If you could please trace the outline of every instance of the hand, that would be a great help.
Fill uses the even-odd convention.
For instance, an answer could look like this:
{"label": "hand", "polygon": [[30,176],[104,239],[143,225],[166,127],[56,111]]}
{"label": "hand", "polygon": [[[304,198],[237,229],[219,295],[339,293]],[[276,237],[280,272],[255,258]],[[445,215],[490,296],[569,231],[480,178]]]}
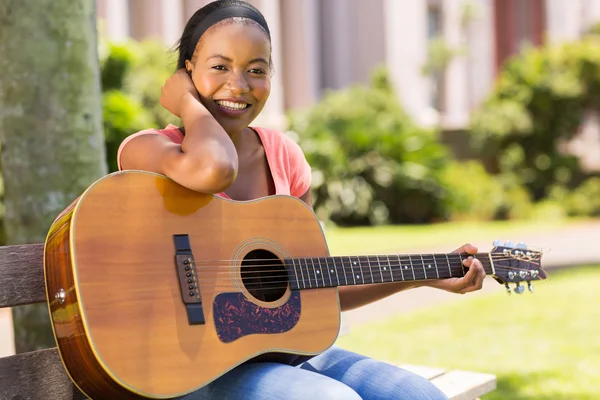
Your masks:
{"label": "hand", "polygon": [[[478,259],[469,256],[468,258],[463,260],[463,265],[469,268],[464,277],[458,278],[450,278],[431,281],[430,286],[451,292],[463,294],[481,289],[483,285],[483,281],[485,277],[485,271],[481,263]],[[466,244],[461,247],[452,253],[459,253],[476,254],[478,250],[476,247],[470,244]]]}
{"label": "hand", "polygon": [[190,95],[199,101],[197,91],[191,79],[184,68],[182,68],[175,72],[165,83],[162,88],[160,100],[160,104],[166,109],[176,116],[181,118],[181,104],[186,95]]}

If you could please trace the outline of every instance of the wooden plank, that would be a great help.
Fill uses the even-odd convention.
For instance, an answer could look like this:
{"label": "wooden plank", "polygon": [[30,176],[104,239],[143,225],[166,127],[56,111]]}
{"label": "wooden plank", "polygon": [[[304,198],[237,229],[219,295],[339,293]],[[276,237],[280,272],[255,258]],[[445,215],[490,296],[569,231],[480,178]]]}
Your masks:
{"label": "wooden plank", "polygon": [[41,302],[45,302],[46,298],[43,267],[43,243],[37,244],[4,246],[0,247],[0,308],[10,307],[14,306]]}
{"label": "wooden plank", "polygon": [[51,348],[8,357],[0,358],[0,400],[44,400],[51,399],[80,400],[85,398],[72,382],[65,371],[56,348]]}
{"label": "wooden plank", "polygon": [[475,372],[458,370],[453,370],[431,380],[450,400],[472,400],[477,398],[496,389],[496,375]]}

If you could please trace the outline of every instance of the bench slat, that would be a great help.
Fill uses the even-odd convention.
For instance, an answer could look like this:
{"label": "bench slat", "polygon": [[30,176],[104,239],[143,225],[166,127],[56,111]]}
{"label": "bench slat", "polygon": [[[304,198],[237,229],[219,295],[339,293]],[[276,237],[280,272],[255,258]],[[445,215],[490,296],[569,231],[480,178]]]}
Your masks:
{"label": "bench slat", "polygon": [[37,244],[4,246],[0,247],[0,289],[0,308],[10,307],[27,304],[45,302],[46,298],[43,267],[43,255],[44,243]]}
{"label": "bench slat", "polygon": [[55,399],[76,400],[86,399],[83,395],[71,381],[63,367],[57,348],[53,348],[0,358],[0,399],[7,400],[39,400]]}
{"label": "bench slat", "polygon": [[472,400],[477,398],[496,389],[496,379],[495,375],[476,372],[457,370],[453,370],[431,380],[431,382],[439,388],[451,400]]}

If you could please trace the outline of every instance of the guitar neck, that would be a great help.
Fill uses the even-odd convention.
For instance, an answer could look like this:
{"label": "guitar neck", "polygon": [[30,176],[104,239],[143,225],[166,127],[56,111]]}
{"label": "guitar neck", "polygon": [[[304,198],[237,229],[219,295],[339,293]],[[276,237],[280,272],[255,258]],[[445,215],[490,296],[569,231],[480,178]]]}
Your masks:
{"label": "guitar neck", "polygon": [[[398,255],[358,256],[292,258],[285,261],[292,290],[313,289],[330,287],[384,283],[417,281],[439,279],[454,277],[463,277],[468,269],[462,265],[462,261],[469,256],[465,254],[449,253],[447,254],[420,254]],[[493,265],[489,253],[479,253],[475,256],[480,260],[487,274],[493,274]]]}

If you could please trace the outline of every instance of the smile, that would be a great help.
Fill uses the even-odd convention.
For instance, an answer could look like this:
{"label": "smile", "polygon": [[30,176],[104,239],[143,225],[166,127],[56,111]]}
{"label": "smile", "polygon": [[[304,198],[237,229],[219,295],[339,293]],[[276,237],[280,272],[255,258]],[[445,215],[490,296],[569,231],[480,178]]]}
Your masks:
{"label": "smile", "polygon": [[240,102],[236,102],[220,100],[217,100],[216,103],[221,107],[228,110],[235,111],[239,111],[244,110],[250,106],[248,103]]}

